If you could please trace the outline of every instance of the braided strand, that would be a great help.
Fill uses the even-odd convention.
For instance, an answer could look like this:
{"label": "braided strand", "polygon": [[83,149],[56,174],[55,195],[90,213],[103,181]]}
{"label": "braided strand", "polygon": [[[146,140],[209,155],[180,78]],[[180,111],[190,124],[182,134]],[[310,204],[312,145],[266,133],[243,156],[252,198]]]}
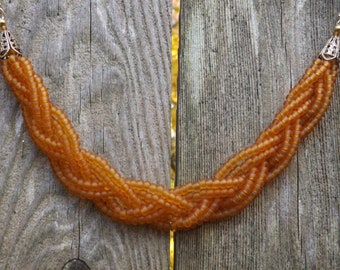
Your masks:
{"label": "braided strand", "polygon": [[113,219],[134,225],[147,224],[165,230],[174,229],[178,230],[192,228],[207,221],[223,219],[235,215],[252,202],[265,184],[280,174],[287,166],[296,153],[300,142],[314,127],[319,122],[329,105],[338,71],[337,60],[328,61],[316,59],[287,97],[282,109],[277,113],[272,124],[261,133],[253,145],[247,147],[232,157],[217,170],[213,179],[205,179],[169,190],[148,181],[125,179],[101,157],[81,148],[78,136],[66,115],[50,101],[48,91],[40,77],[35,72],[28,58],[12,55],[2,61],[1,72],[21,104],[25,124],[33,140],[40,150],[47,155],[56,176],[65,188],[79,197],[92,200],[99,210]]}

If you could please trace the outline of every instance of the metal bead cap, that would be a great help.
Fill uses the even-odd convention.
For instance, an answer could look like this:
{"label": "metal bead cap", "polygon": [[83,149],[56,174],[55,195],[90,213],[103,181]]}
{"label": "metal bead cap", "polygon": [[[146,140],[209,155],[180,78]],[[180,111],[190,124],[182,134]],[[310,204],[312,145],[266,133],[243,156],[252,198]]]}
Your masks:
{"label": "metal bead cap", "polygon": [[[326,44],[322,50],[319,55],[320,58],[328,61],[336,59],[337,60],[339,60],[340,58],[340,19],[339,19],[336,24],[334,28],[333,36],[328,40]],[[339,18],[340,16],[340,12],[339,14]]]}
{"label": "metal bead cap", "polygon": [[16,42],[9,31],[7,30],[5,18],[5,14],[4,10],[3,10],[0,5],[0,59],[2,60],[7,58],[11,55],[16,55],[20,56],[22,55],[21,51]]}

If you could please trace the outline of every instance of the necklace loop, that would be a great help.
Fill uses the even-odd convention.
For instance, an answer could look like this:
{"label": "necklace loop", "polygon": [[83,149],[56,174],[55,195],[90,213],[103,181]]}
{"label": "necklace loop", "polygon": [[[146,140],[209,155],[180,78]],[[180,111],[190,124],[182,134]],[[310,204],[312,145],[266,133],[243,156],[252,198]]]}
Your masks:
{"label": "necklace loop", "polygon": [[[335,36],[339,36],[340,34],[340,19],[339,19],[336,24],[334,28],[334,32],[333,35]],[[338,14],[339,18],[340,16],[340,11]]]}
{"label": "necklace loop", "polygon": [[6,26],[5,16],[5,12],[2,7],[0,2],[0,26],[1,28],[6,27],[5,24]]}

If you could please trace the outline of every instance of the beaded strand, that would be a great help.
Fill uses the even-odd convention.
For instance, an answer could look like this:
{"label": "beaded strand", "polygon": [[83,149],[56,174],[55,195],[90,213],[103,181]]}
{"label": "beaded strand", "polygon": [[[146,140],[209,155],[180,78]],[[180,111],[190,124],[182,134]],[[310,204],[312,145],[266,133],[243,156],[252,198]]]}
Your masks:
{"label": "beaded strand", "polygon": [[[306,71],[302,78],[289,93],[282,108],[276,115],[273,121],[258,137],[253,145],[245,148],[230,158],[219,168],[211,179],[204,179],[170,189],[145,181],[123,178],[116,169],[110,166],[107,160],[81,147],[78,136],[66,114],[50,101],[49,94],[40,76],[36,74],[30,61],[21,55],[12,38],[8,41],[9,34],[6,29],[4,18],[0,16],[0,26],[4,36],[1,44],[1,73],[21,105],[24,122],[32,139],[40,150],[47,155],[54,173],[64,187],[72,193],[82,198],[91,200],[101,212],[115,220],[135,225],[146,224],[165,230],[173,230],[190,229],[205,222],[224,219],[235,215],[251,203],[266,183],[278,176],[289,164],[296,153],[301,140],[310,133],[326,112],[330,102],[338,72],[340,21],[336,26],[333,39],[329,41],[320,55]],[[331,50],[332,45],[337,46],[335,50]]]}
{"label": "beaded strand", "polygon": [[259,193],[265,183],[273,179],[285,169],[295,154],[301,139],[307,135],[321,118],[329,105],[338,71],[337,60],[328,61],[316,59],[300,81],[289,93],[283,107],[276,115],[272,124],[261,133],[254,144],[240,151],[219,168],[212,179],[203,179],[196,183],[190,183],[169,190],[150,182],[123,178],[105,159],[81,148],[78,136],[66,115],[50,101],[48,91],[40,77],[35,73],[29,59],[11,54],[7,59],[2,61],[1,72],[21,104],[25,124],[32,139],[41,151],[47,155],[56,176],[65,188],[81,198],[92,200],[99,210],[113,219],[134,225],[147,224],[165,230],[176,230],[192,228],[204,222],[223,219],[235,215],[252,202]]}

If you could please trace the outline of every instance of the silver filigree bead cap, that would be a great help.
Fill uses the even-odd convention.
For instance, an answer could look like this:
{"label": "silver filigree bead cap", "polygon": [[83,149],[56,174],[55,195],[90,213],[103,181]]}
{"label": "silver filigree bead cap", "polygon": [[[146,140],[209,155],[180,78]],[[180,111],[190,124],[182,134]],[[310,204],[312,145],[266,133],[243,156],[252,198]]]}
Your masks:
{"label": "silver filigree bead cap", "polygon": [[14,38],[12,37],[10,32],[5,29],[1,29],[0,44],[0,59],[5,59],[9,56],[13,54],[21,56],[21,51],[16,42]]}
{"label": "silver filigree bead cap", "polygon": [[326,44],[322,50],[320,54],[320,56],[322,59],[330,61],[330,60],[337,59],[339,60],[340,54],[340,37],[338,36],[333,36],[328,40]]}
{"label": "silver filigree bead cap", "polygon": [[[335,59],[340,60],[340,20],[338,20],[334,28],[334,32],[332,37],[328,40],[326,44],[320,53],[319,57],[322,59],[330,61]],[[339,15],[340,17],[340,12]]]}
{"label": "silver filigree bead cap", "polygon": [[0,59],[2,60],[7,58],[11,55],[17,55],[22,56],[21,51],[17,44],[15,40],[7,29],[6,27],[5,14],[2,8],[0,6]]}

